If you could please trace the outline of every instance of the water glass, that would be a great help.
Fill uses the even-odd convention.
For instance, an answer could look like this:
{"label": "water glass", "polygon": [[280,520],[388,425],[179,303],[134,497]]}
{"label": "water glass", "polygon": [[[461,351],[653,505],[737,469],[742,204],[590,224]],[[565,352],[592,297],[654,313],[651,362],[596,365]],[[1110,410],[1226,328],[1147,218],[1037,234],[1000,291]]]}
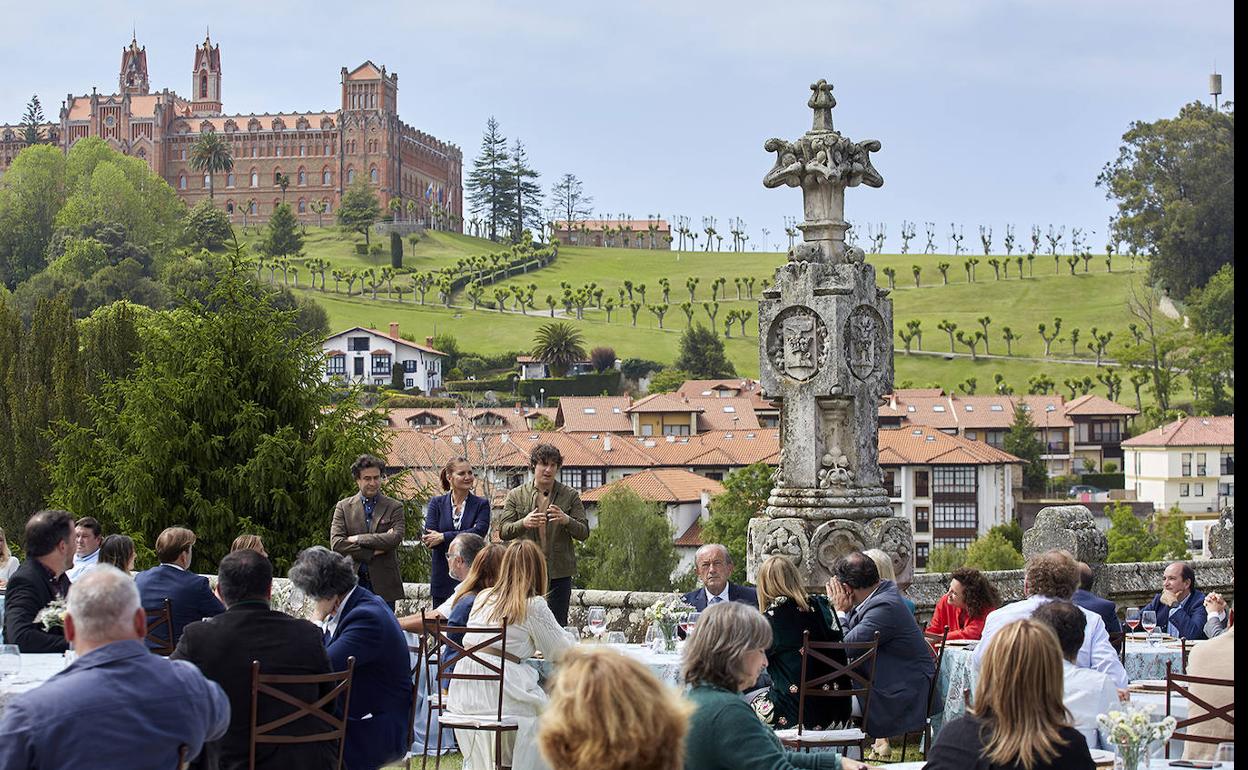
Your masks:
{"label": "water glass", "polygon": [[620,631],[610,631],[606,637],[606,643],[614,645],[623,645],[627,643],[626,635]]}
{"label": "water glass", "polygon": [[1235,744],[1230,742],[1225,742],[1217,745],[1216,751],[1214,757],[1215,761],[1226,763],[1233,763],[1235,758],[1234,755]]}
{"label": "water glass", "polygon": [[20,651],[17,645],[0,645],[0,683],[6,680],[11,676],[15,677],[20,672],[22,663]]}
{"label": "water glass", "polygon": [[1150,645],[1156,644],[1152,633],[1157,625],[1156,611],[1150,610],[1143,610],[1140,615],[1140,625],[1144,628],[1147,633],[1147,639]]}
{"label": "water glass", "polygon": [[657,623],[650,623],[647,629],[645,637],[645,646],[655,653],[660,653],[664,651],[666,643],[666,638],[663,632],[659,627]]}

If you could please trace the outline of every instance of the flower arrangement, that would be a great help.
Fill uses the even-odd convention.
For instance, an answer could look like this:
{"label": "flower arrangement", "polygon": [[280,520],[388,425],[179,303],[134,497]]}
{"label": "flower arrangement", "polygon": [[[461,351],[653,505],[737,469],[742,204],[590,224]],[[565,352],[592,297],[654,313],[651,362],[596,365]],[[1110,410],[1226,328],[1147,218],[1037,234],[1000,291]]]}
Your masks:
{"label": "flower arrangement", "polygon": [[676,626],[681,615],[695,609],[680,598],[659,599],[644,611],[643,617],[662,631],[665,641],[664,648],[669,651],[675,650],[676,632]]}
{"label": "flower arrangement", "polygon": [[35,621],[41,625],[45,631],[50,631],[55,628],[63,628],[65,624],[65,618],[67,611],[67,604],[64,598],[59,598],[52,601],[37,613]]}
{"label": "flower arrangement", "polygon": [[1097,716],[1098,725],[1106,733],[1108,742],[1117,748],[1123,762],[1124,770],[1136,770],[1141,757],[1147,756],[1149,746],[1152,742],[1169,738],[1175,730],[1176,722],[1175,717],[1169,716],[1155,723],[1147,710],[1135,707],[1124,710],[1116,710]]}

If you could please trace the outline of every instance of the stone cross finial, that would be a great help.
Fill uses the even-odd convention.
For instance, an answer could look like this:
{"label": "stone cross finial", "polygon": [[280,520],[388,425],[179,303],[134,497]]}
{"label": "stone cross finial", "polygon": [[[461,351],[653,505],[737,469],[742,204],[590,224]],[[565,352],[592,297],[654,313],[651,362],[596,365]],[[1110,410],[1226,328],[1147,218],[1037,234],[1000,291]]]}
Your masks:
{"label": "stone cross finial", "polygon": [[814,110],[812,131],[834,131],[831,111],[836,105],[836,101],[832,94],[833,86],[824,79],[820,80],[810,86],[813,93],[807,105]]}

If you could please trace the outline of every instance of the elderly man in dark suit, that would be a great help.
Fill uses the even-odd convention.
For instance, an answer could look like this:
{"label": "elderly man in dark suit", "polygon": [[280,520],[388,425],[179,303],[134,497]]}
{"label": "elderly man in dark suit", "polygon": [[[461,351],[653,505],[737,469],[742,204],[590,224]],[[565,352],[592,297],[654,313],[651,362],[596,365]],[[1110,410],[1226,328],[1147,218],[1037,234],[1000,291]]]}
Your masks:
{"label": "elderly man in dark suit", "polygon": [[1080,587],[1076,590],[1071,600],[1075,605],[1091,611],[1099,615],[1105,623],[1106,631],[1111,634],[1120,633],[1122,629],[1120,620],[1117,615],[1117,608],[1114,602],[1098,596],[1091,591],[1095,576],[1093,571],[1089,565],[1083,562],[1078,562]]}
{"label": "elderly man in dark suit", "polygon": [[730,583],[729,578],[734,569],[734,564],[727,548],[721,544],[713,543],[701,546],[695,553],[695,568],[702,587],[684,595],[683,600],[699,611],[703,611],[709,606],[727,601],[743,603],[758,609],[757,593],[754,588]]}
{"label": "elderly man in dark suit", "polygon": [[301,551],[289,572],[290,581],[315,602],[313,619],[322,624],[332,669],[338,671],[345,670],[348,657],[355,657],[355,663],[349,708],[344,761],[348,770],[371,770],[402,759],[406,754],[412,684],[407,641],[397,619],[381,598],[357,583],[351,560],[320,546]]}
{"label": "elderly man in dark suit", "polygon": [[[153,629],[153,636],[168,640],[170,647],[176,646],[183,630],[188,624],[220,614],[225,609],[211,589],[207,578],[190,571],[196,537],[191,530],[180,527],[170,527],[161,532],[156,541],[156,554],[162,563],[135,576],[144,608],[148,611],[161,608],[165,599],[169,599],[172,613],[172,629]],[[148,641],[149,648],[159,646],[156,642]]]}
{"label": "elderly man in dark suit", "polygon": [[72,516],[66,511],[46,510],[35,514],[26,523],[24,537],[27,560],[19,566],[7,583],[4,612],[4,638],[7,643],[17,645],[22,653],[60,653],[70,648],[59,626],[46,632],[35,620],[39,612],[55,599],[65,597],[70,585],[66,572],[73,565],[74,549],[72,543],[74,528]]}
{"label": "elderly man in dark suit", "polygon": [[[252,661],[258,661],[263,674],[312,675],[329,673],[330,665],[321,630],[313,623],[270,609],[273,569],[267,558],[252,550],[236,550],[220,560],[216,591],[227,610],[210,621],[191,623],[185,629],[171,658],[192,661],[208,679],[219,683],[229,700],[231,715],[228,731],[219,741],[207,745],[195,767],[245,770],[249,764],[252,673]],[[258,744],[255,767],[273,770],[280,768],[333,768],[337,760],[337,743],[324,742],[308,744]],[[265,724],[293,712],[293,708],[272,698],[262,696],[258,701],[258,724]],[[326,722],[306,716],[278,730],[279,735],[306,735],[325,731]],[[329,690],[332,685],[287,685],[282,689],[305,702],[315,701]],[[332,713],[333,703],[325,707]]]}
{"label": "elderly man in dark suit", "polygon": [[880,579],[878,568],[870,557],[860,552],[853,552],[839,560],[826,587],[829,599],[841,618],[845,642],[868,642],[879,632],[879,643],[868,712],[865,716],[866,733],[884,741],[877,741],[876,753],[887,753],[887,738],[923,729],[926,717],[927,695],[936,670],[932,651],[893,582]]}
{"label": "elderly man in dark suit", "polygon": [[394,611],[395,603],[405,595],[396,552],[405,535],[405,512],[403,503],[381,493],[384,463],[373,455],[361,455],[353,464],[351,470],[359,491],[356,495],[341,500],[336,504],[331,524],[330,541],[333,550],[351,558],[355,564],[359,584],[382,598]]}
{"label": "elderly man in dark suit", "polygon": [[1158,629],[1182,638],[1192,640],[1206,639],[1205,626],[1208,620],[1204,593],[1198,590],[1194,570],[1186,562],[1174,562],[1167,566],[1163,574],[1163,589],[1141,611],[1155,611]]}

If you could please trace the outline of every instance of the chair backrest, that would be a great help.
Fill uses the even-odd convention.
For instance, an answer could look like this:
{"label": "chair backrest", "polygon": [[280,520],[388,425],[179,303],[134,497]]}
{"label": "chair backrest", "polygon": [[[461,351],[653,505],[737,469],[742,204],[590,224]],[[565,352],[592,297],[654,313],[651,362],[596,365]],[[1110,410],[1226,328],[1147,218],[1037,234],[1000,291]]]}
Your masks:
{"label": "chair backrest", "polygon": [[421,691],[422,675],[424,684],[423,692],[426,696],[433,695],[434,679],[426,675],[431,652],[437,649],[433,642],[430,626],[433,620],[426,608],[421,609],[422,629],[418,636],[416,646],[408,644],[409,654],[415,654],[415,662],[411,670],[412,686],[409,708],[409,722],[408,741],[409,745],[415,742],[415,719]]}
{"label": "chair backrest", "polygon": [[1180,638],[1181,664],[1182,671],[1186,673],[1188,669],[1188,662],[1192,646],[1187,638]]}
{"label": "chair backrest", "polygon": [[1108,633],[1109,641],[1111,645],[1117,654],[1121,662],[1125,664],[1125,657],[1126,635],[1125,631]]}
{"label": "chair backrest", "polygon": [[[1233,741],[1233,737],[1205,736],[1185,732],[1185,728],[1205,722],[1220,721],[1227,723],[1229,735],[1233,736],[1234,730],[1234,680],[1176,674],[1172,673],[1172,662],[1167,662],[1166,689],[1166,715],[1171,716],[1171,697],[1183,697],[1189,701],[1189,717],[1176,721],[1175,731],[1166,742],[1166,759],[1169,755],[1171,741],[1177,741],[1216,744]],[[1216,706],[1191,692],[1191,685],[1198,685],[1230,688],[1232,701],[1222,706]],[[1206,710],[1204,714],[1190,717],[1190,705],[1197,705]]]}
{"label": "chair backrest", "polygon": [[[338,741],[337,769],[342,766],[349,706],[350,691],[355,660],[353,656],[348,658],[345,671],[311,675],[261,674],[259,661],[252,662],[251,708],[249,748],[249,768],[256,768],[256,744],[294,744]],[[294,707],[294,711],[264,724],[259,724],[259,698],[262,694]],[[304,718],[315,719],[325,723],[325,730],[305,735],[276,734],[275,730]],[[305,701],[282,689],[283,685],[326,685],[331,687],[314,701]],[[341,697],[341,709],[334,709],[333,705]]]}
{"label": "chair backrest", "polygon": [[165,598],[161,607],[157,608],[144,608],[147,618],[145,641],[155,646],[148,648],[154,653],[164,656],[168,656],[174,652],[175,644],[173,637],[173,629],[171,603],[170,598]]}
{"label": "chair backrest", "polygon": [[[459,627],[446,625],[444,620],[437,618],[427,627],[432,629],[432,642],[438,652],[437,682],[457,679],[492,682],[498,682],[498,694],[496,719],[503,719],[503,684],[508,656],[505,651],[508,621],[505,617],[500,627]],[[470,660],[479,665],[482,670],[465,672],[459,664]],[[476,641],[468,645],[464,640],[466,634],[472,634]]]}
{"label": "chair backrest", "polygon": [[178,753],[177,770],[185,770],[188,766],[187,756],[188,752],[188,744],[180,744],[179,746]]}
{"label": "chair backrest", "polygon": [[932,645],[935,652],[935,666],[933,679],[929,687],[927,706],[927,715],[932,715],[935,699],[939,689],[939,684],[944,652],[950,626],[945,625],[941,634],[937,635],[924,632],[925,639]]}
{"label": "chair backrest", "polygon": [[[798,735],[802,732],[804,719],[805,701],[806,697],[844,697],[859,696],[862,704],[862,728],[865,733],[871,691],[873,687],[875,668],[878,655],[879,632],[874,633],[872,640],[867,642],[811,642],[809,631],[804,631],[803,636],[801,676],[799,685],[798,714]],[[812,661],[823,665],[828,672],[819,676],[809,677],[809,665]],[[847,679],[851,683],[848,688],[840,687],[836,680]],[[839,651],[844,654],[847,662],[842,663],[834,654]]]}

